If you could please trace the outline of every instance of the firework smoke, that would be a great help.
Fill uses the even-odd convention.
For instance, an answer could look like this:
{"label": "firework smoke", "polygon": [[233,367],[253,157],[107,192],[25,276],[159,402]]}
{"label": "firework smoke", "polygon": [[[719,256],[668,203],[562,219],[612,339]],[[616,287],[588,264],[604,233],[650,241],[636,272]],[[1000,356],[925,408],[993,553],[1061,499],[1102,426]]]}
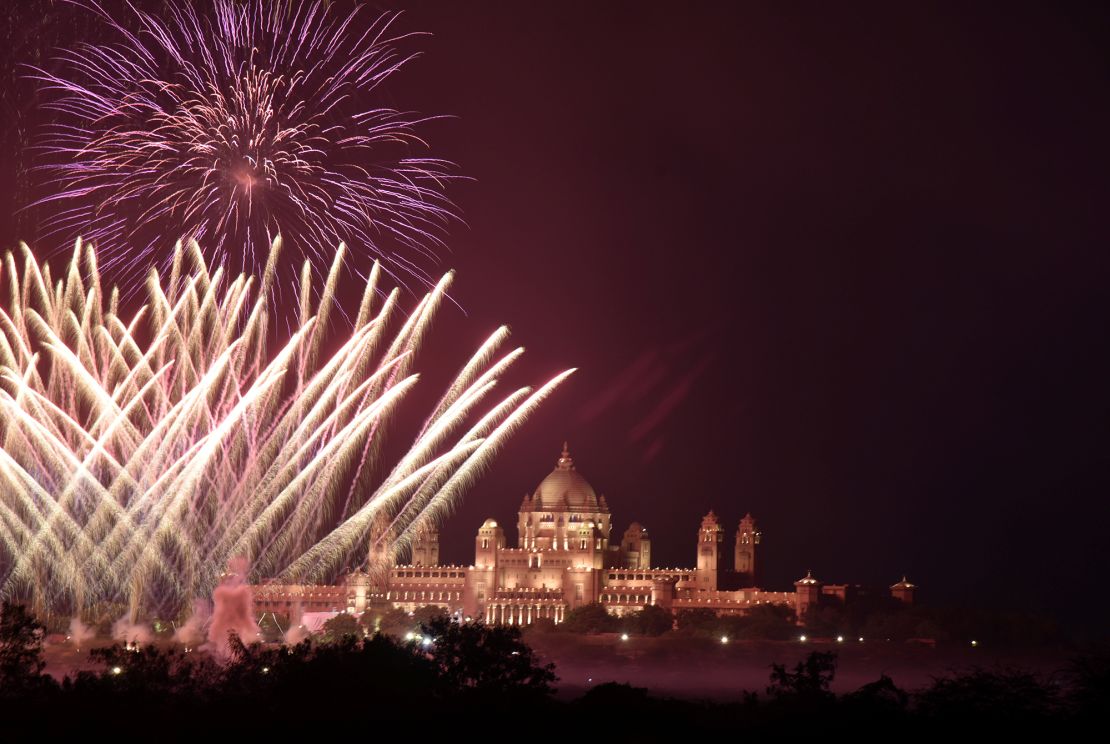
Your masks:
{"label": "firework smoke", "polygon": [[95,629],[86,624],[76,617],[73,617],[70,622],[68,630],[68,640],[78,651],[90,641],[94,639],[96,635]]}
{"label": "firework smoke", "polygon": [[187,647],[196,647],[206,638],[207,628],[212,614],[209,600],[197,599],[193,603],[193,608],[192,612],[185,622],[175,628],[173,641]]}
{"label": "firework smoke", "polygon": [[230,651],[230,636],[233,632],[246,645],[258,640],[260,636],[258,625],[252,616],[253,607],[252,590],[247,581],[248,566],[246,560],[234,558],[215,590],[213,600],[214,607],[208,633],[208,644],[220,658],[228,658]]}
{"label": "firework smoke", "polygon": [[197,6],[190,0],[167,0],[161,18],[128,5],[133,16],[123,20],[91,0],[77,3],[97,15],[107,28],[101,43],[83,43],[59,53],[60,71],[35,70],[58,117],[44,146],[52,194],[39,202],[60,206],[47,233],[69,243],[79,232],[102,251],[105,268],[124,274],[165,255],[164,235],[192,236],[210,251],[209,258],[235,272],[260,273],[270,240],[280,233],[290,256],[326,258],[341,240],[354,249],[355,269],[364,273],[375,258],[397,281],[432,285],[425,268],[442,245],[440,235],[454,211],[441,190],[453,167],[447,161],[410,155],[413,147],[426,147],[416,131],[426,119],[376,104],[382,83],[415,55],[403,56],[394,45],[412,35],[392,35],[396,14],[362,18],[360,6],[343,16],[333,12],[332,3],[298,0],[217,0]]}
{"label": "firework smoke", "polygon": [[114,640],[121,641],[128,647],[134,646],[147,645],[153,641],[154,635],[150,628],[144,624],[134,622],[126,615],[116,620],[112,627],[112,636]]}
{"label": "firework smoke", "polygon": [[151,271],[145,304],[129,317],[121,314],[118,290],[104,291],[93,250],[78,241],[72,260],[57,278],[23,246],[21,260],[9,252],[0,268],[0,284],[7,296],[0,305],[0,598],[30,599],[37,612],[81,613],[96,606],[127,605],[132,620],[149,611],[174,615],[212,592],[232,557],[249,560],[254,580],[267,576],[294,583],[330,581],[374,556],[390,559],[428,519],[436,519],[469,486],[507,436],[572,369],[533,391],[526,387],[486,405],[501,375],[523,350],[497,355],[508,331],[498,329],[456,375],[411,445],[398,461],[388,466],[379,454],[390,417],[417,381],[413,360],[452,277],[448,274],[402,319],[395,289],[381,301],[374,266],[348,336],[327,330],[341,324],[329,321],[344,250],[342,244],[319,291],[306,270],[299,294],[300,325],[278,344],[270,320],[269,288],[282,242],[277,239],[262,279],[209,270],[197,243],[177,246],[168,278]]}

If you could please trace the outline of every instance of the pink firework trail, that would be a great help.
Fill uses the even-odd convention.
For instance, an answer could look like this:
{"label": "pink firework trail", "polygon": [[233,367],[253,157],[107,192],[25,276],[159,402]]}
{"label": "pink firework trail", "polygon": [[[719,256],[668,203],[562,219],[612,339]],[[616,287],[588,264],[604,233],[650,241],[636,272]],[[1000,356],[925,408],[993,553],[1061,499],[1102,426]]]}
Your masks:
{"label": "pink firework trail", "polygon": [[197,6],[188,0],[168,0],[161,18],[129,5],[131,16],[126,23],[91,0],[74,3],[100,16],[114,42],[80,44],[59,54],[60,71],[35,70],[58,117],[44,146],[49,184],[58,191],[36,203],[59,207],[48,226],[50,237],[68,242],[79,233],[104,255],[103,265],[127,279],[141,279],[153,257],[167,255],[165,236],[177,234],[206,246],[210,259],[231,269],[260,273],[273,237],[281,234],[286,253],[323,265],[336,244],[345,242],[357,258],[353,267],[362,274],[375,259],[399,282],[433,283],[424,266],[433,264],[454,209],[442,191],[453,165],[441,159],[408,156],[414,147],[427,147],[415,130],[429,119],[375,104],[381,84],[415,55],[402,55],[394,45],[414,34],[391,35],[397,13],[364,18],[359,5],[345,15],[333,12],[332,3],[216,0]]}

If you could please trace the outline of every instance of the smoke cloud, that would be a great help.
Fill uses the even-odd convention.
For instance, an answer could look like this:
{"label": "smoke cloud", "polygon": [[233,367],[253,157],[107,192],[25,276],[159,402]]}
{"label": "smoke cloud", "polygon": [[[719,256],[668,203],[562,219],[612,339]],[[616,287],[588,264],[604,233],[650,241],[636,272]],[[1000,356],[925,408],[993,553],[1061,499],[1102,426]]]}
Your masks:
{"label": "smoke cloud", "polygon": [[246,579],[249,565],[246,558],[236,558],[229,562],[228,569],[213,595],[214,606],[208,632],[208,646],[218,658],[227,659],[230,655],[229,634],[234,632],[246,645],[260,640],[259,626],[253,617],[253,597],[252,590]]}

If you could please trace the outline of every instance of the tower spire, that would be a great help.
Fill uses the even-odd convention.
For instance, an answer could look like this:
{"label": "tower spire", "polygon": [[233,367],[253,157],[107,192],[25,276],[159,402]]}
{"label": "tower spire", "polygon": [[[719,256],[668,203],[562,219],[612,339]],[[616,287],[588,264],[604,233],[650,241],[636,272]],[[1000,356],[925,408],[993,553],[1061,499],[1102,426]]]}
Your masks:
{"label": "tower spire", "polygon": [[557,467],[560,469],[573,469],[573,460],[570,455],[567,441],[564,441],[561,455],[557,463]]}

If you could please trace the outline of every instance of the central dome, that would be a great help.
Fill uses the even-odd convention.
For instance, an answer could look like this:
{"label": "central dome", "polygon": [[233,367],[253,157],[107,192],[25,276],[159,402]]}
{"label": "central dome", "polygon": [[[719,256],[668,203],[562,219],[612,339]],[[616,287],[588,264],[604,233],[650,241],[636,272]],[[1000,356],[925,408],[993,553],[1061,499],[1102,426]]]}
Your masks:
{"label": "central dome", "polygon": [[560,510],[564,505],[575,511],[597,511],[599,506],[596,494],[592,487],[575,469],[565,443],[564,449],[555,469],[539,484],[533,496],[533,508],[541,510]]}

